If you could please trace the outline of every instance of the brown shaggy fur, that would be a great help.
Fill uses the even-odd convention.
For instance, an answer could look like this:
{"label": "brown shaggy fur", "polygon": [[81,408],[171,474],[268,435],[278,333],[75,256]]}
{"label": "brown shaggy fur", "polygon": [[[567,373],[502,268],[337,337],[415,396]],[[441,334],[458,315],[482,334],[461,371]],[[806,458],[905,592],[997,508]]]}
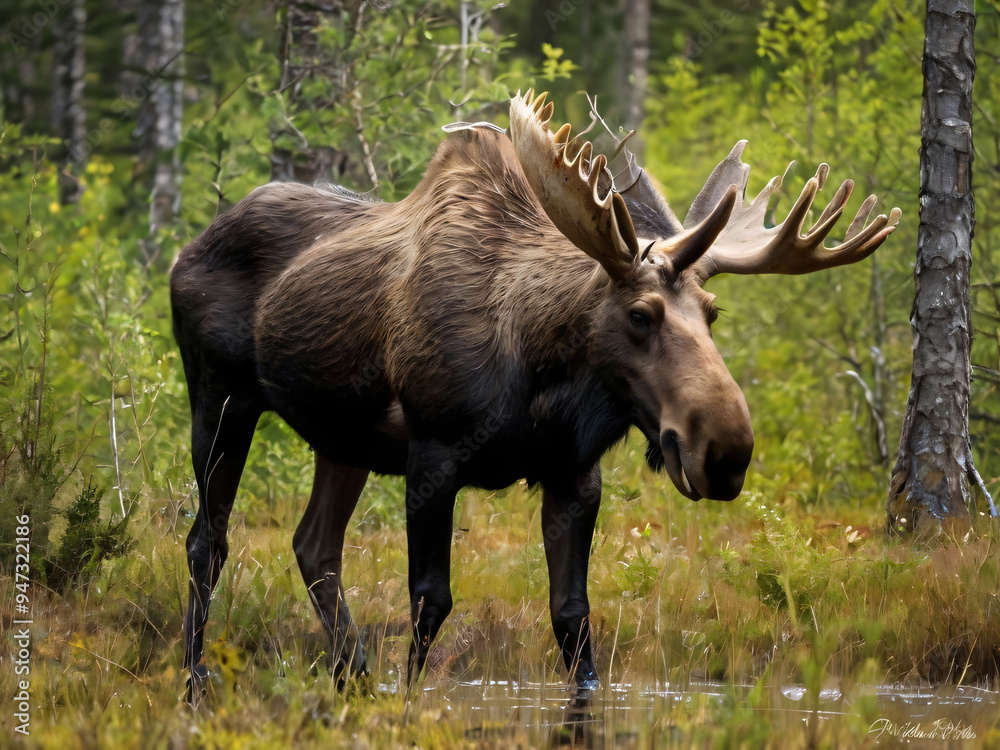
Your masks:
{"label": "brown shaggy fur", "polygon": [[556,229],[539,204],[505,135],[486,128],[453,133],[440,147],[418,188],[395,205],[370,201],[345,191],[278,183],[258,188],[181,252],[171,276],[174,325],[190,389],[194,463],[202,500],[187,544],[192,578],[185,659],[198,683],[207,603],[226,557],[226,524],[256,421],[262,411],[275,410],[315,448],[318,463],[313,495],[295,537],[296,554],[318,613],[334,639],[334,653],[352,673],[365,670],[363,652],[339,582],[343,534],[369,471],[406,474],[415,673],[419,671],[431,640],[451,607],[447,567],[454,493],[466,483],[498,489],[522,477],[542,484],[553,623],[567,666],[582,684],[596,681],[587,625],[586,568],[600,490],[599,456],[637,424],[649,440],[651,464],[665,465],[675,484],[691,497],[731,498],[739,492],[753,440],[745,402],[710,339],[713,304],[691,272],[674,273],[668,258],[654,256],[614,279]]}

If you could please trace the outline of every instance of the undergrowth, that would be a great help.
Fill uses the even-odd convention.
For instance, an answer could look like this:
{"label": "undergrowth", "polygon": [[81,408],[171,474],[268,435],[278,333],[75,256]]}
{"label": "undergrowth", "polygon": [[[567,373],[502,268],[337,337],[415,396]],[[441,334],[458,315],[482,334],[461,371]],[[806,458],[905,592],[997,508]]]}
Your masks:
{"label": "undergrowth", "polygon": [[[349,603],[366,636],[371,680],[338,693],[330,668],[326,640],[312,611],[291,550],[292,525],[254,525],[237,510],[230,535],[231,553],[211,609],[206,658],[217,677],[209,701],[194,712],[179,700],[183,690],[181,619],[187,593],[184,543],[188,519],[171,517],[166,500],[133,516],[134,542],[128,555],[106,560],[99,571],[64,593],[36,589],[32,662],[33,731],[28,744],[39,747],[261,747],[273,745],[379,747],[500,747],[548,744],[551,731],[577,732],[582,725],[552,721],[552,712],[506,704],[492,714],[461,685],[544,684],[557,691],[566,679],[549,626],[537,492],[520,484],[503,493],[466,490],[456,517],[453,558],[454,608],[428,660],[427,674],[407,711],[403,698],[409,635],[404,531],[390,524],[375,525],[358,513],[344,558]],[[922,549],[885,538],[877,514],[821,508],[805,513],[794,503],[763,497],[752,485],[732,504],[693,503],[678,497],[640,463],[641,448],[627,444],[611,454],[590,572],[596,654],[605,683],[594,709],[605,737],[621,746],[868,746],[874,742],[869,731],[882,715],[875,694],[882,685],[928,691],[945,686],[997,690],[1000,631],[997,596],[1000,586],[996,529],[985,527],[978,538]],[[977,740],[997,742],[1000,722],[993,713],[975,716]],[[3,585],[0,617],[13,616],[11,585]],[[6,663],[0,671],[3,691],[13,690],[16,679]],[[786,695],[791,685],[802,697],[792,705]],[[667,699],[669,691],[686,691],[686,700]],[[624,713],[621,702],[650,706]]]}

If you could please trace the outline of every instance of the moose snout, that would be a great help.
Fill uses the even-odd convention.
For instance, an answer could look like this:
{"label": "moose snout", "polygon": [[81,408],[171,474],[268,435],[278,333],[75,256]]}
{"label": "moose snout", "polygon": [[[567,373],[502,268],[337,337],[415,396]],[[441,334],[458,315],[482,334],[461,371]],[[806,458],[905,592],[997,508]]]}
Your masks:
{"label": "moose snout", "polygon": [[751,433],[748,439],[740,441],[736,444],[724,446],[710,445],[705,457],[704,470],[708,485],[708,498],[721,501],[731,501],[739,495],[743,487],[753,448],[753,437]]}

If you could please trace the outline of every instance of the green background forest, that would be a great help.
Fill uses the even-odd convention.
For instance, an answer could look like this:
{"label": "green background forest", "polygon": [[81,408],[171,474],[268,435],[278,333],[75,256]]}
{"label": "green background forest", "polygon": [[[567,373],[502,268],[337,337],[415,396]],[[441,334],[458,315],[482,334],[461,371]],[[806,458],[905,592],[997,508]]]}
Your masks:
{"label": "green background forest", "polygon": [[[697,4],[654,0],[646,20],[649,60],[636,68],[629,2],[590,1],[333,3],[323,13],[292,2],[258,4],[227,0],[183,5],[183,45],[164,67],[151,66],[143,45],[166,46],[142,19],[151,3],[40,0],[0,4],[0,353],[0,582],[13,566],[16,517],[29,514],[36,618],[37,727],[48,727],[44,744],[249,746],[277,739],[317,744],[351,730],[360,743],[491,744],[491,735],[448,723],[432,704],[408,725],[388,698],[358,707],[338,695],[315,663],[323,648],[289,544],[310,487],[309,448],[274,417],[261,421],[237,502],[230,565],[212,613],[218,663],[232,653],[242,692],[225,694],[191,734],[174,700],[181,687],[180,611],[187,594],[183,544],[196,500],[190,464],[187,393],[170,326],[168,275],[171,260],[219,214],[280,171],[332,181],[385,200],[398,200],[416,185],[450,121],[506,123],[506,99],[527,87],[550,91],[558,122],[587,125],[589,92],[608,124],[636,127],[639,157],[681,217],[714,166],[739,139],[749,139],[750,192],[798,162],[772,206],[779,222],[820,161],[831,163],[831,181],[856,180],[849,213],[870,193],[904,213],[898,229],[870,261],[805,277],[720,277],[709,285],[723,310],[713,338],[750,404],[757,442],[746,490],[732,505],[687,502],[644,466],[631,440],[609,453],[592,579],[601,661],[613,675],[657,684],[695,676],[756,684],[750,707],[767,708],[781,697],[765,688],[785,679],[804,684],[814,708],[830,679],[850,686],[888,681],[995,685],[1000,668],[996,531],[985,524],[978,539],[915,550],[883,533],[885,499],[909,385],[914,261],[917,247],[923,3],[903,0],[708,0]],[[441,675],[476,673],[504,679],[541,672],[560,682],[545,613],[546,589],[535,493],[520,485],[505,493],[465,492],[456,513],[456,624],[442,633]],[[1000,287],[1000,2],[978,1],[974,184],[977,205],[972,278],[974,337],[970,432],[977,465],[994,496],[1000,486]],[[374,671],[397,676],[405,643],[405,548],[401,480],[380,477],[357,509],[352,605],[360,622],[382,633]],[[721,708],[673,709],[628,734],[634,740],[769,742],[790,736],[841,746],[871,723],[876,704],[851,701],[856,723],[838,731],[810,722],[762,729],[740,700]],[[169,88],[179,93],[175,142],[157,142],[151,104]],[[154,184],[165,173],[178,184],[165,211]],[[536,633],[516,651],[495,646],[518,630]],[[4,623],[13,612],[13,582],[0,595]],[[86,17],[76,49],[66,20]],[[294,717],[305,711],[328,718],[312,727]]]}

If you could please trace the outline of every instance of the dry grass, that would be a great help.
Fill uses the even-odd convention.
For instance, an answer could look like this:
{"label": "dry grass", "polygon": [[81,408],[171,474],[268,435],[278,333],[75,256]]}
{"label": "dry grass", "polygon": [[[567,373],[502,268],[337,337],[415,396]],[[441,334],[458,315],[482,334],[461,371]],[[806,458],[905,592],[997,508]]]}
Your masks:
{"label": "dry grass", "polygon": [[[590,731],[592,740],[620,746],[866,746],[875,742],[867,730],[879,716],[876,686],[892,683],[927,690],[938,684],[996,689],[1000,663],[1000,558],[996,528],[984,528],[979,539],[930,548],[910,547],[883,537],[880,511],[810,512],[765,499],[751,487],[734,504],[693,504],[674,496],[632,459],[627,445],[611,458],[609,475],[590,571],[596,653],[607,684],[584,717],[594,721],[564,723],[563,671],[548,624],[545,567],[538,521],[540,497],[522,486],[504,493],[466,492],[456,518],[453,558],[454,609],[432,653],[422,689],[407,714],[402,696],[408,632],[403,530],[365,523],[351,539],[345,562],[353,611],[366,634],[373,682],[338,693],[328,670],[324,639],[307,599],[291,550],[291,527],[250,525],[238,515],[232,527],[230,558],[211,611],[209,662],[221,675],[213,695],[196,713],[183,704],[181,621],[186,592],[183,536],[187,527],[151,506],[129,557],[108,563],[94,581],[61,597],[35,585],[29,747],[74,747],[477,747],[538,746]],[[496,697],[495,681],[538,687],[531,700]],[[976,717],[977,743],[1000,742],[994,701],[994,719]],[[9,623],[13,615],[12,581],[0,578],[0,618]],[[17,679],[7,659],[0,666],[3,695],[13,695]],[[801,685],[803,701],[791,705],[781,688]],[[482,701],[459,686],[480,680]],[[706,681],[721,685],[722,699],[706,693]],[[1,744],[14,736],[8,710]],[[221,655],[237,670],[219,668]]]}

